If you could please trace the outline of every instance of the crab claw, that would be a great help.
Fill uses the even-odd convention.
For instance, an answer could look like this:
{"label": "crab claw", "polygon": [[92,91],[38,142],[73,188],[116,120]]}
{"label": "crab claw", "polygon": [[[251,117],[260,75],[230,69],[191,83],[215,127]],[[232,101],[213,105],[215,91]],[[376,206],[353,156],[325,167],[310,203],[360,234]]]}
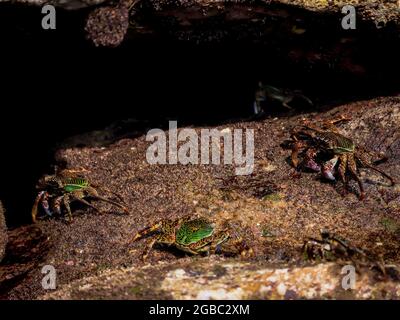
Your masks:
{"label": "crab claw", "polygon": [[305,167],[314,171],[318,172],[322,171],[321,170],[320,164],[319,166],[313,159],[309,159],[304,163]]}
{"label": "crab claw", "polygon": [[323,168],[322,173],[324,177],[325,178],[331,181],[336,181],[336,180],[332,172],[332,171],[324,169]]}
{"label": "crab claw", "polygon": [[318,151],[315,149],[313,148],[309,148],[306,153],[303,161],[303,165],[307,168],[312,170],[316,172],[320,172],[321,170],[321,166],[315,161],[316,155],[317,157]]}
{"label": "crab claw", "polygon": [[131,240],[130,242],[134,242],[142,237],[143,236],[139,233],[137,233]]}
{"label": "crab claw", "polygon": [[334,176],[335,171],[335,167],[338,161],[338,157],[334,157],[334,158],[324,163],[322,167],[322,173],[325,178],[331,181],[336,181],[335,177]]}

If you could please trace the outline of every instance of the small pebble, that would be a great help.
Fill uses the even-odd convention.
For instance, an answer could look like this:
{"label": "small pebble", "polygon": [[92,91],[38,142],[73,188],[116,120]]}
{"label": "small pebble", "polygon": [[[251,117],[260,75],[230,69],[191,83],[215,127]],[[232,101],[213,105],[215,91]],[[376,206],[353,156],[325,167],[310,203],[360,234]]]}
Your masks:
{"label": "small pebble", "polygon": [[284,296],[286,293],[287,288],[286,288],[285,284],[281,283],[277,286],[277,291],[279,295]]}

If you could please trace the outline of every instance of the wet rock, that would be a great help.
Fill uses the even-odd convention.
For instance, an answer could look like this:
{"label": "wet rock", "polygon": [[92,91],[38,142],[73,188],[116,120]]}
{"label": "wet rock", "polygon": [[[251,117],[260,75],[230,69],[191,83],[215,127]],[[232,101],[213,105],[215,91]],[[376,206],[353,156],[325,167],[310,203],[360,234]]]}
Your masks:
{"label": "wet rock", "polygon": [[88,38],[91,39],[95,46],[100,46],[115,47],[122,43],[129,26],[129,8],[123,1],[120,5],[114,6],[107,6],[95,9],[94,11],[89,14],[85,29]]}
{"label": "wet rock", "polygon": [[[31,225],[29,226],[23,226],[15,229],[9,230],[8,235],[7,253],[0,265],[0,299],[7,299],[9,291],[27,280],[28,277],[33,274],[41,275],[41,267],[40,263],[44,260],[50,247],[49,244],[48,238],[37,225]],[[39,276],[39,282],[41,281]]]}
{"label": "wet rock", "polygon": [[7,242],[7,230],[4,213],[4,209],[1,202],[0,203],[0,263],[2,259],[3,259]]}
{"label": "wet rock", "polygon": [[[146,151],[151,143],[142,135],[118,140],[111,144],[108,138],[103,143],[89,134],[79,139],[81,147],[71,146],[70,141],[58,151],[57,157],[69,168],[82,168],[94,184],[104,186],[120,194],[128,205],[130,214],[126,215],[105,204],[95,203],[105,214],[100,215],[86,207],[74,206],[74,220],[70,225],[58,218],[39,221],[35,227],[41,229],[52,245],[52,249],[42,262],[31,268],[29,276],[7,292],[7,298],[94,298],[98,297],[165,298],[247,298],[343,297],[349,294],[336,289],[340,284],[339,265],[325,264],[314,266],[305,266],[300,248],[308,237],[319,238],[321,228],[347,239],[352,245],[383,259],[387,264],[400,265],[400,241],[398,229],[400,222],[400,189],[389,185],[384,177],[368,169],[361,169],[361,177],[365,184],[366,200],[359,201],[357,184],[351,180],[349,195],[342,195],[342,185],[324,181],[319,174],[304,171],[296,172],[287,161],[291,151],[282,148],[282,142],[289,138],[290,129],[305,119],[321,121],[337,118],[339,114],[351,116],[351,120],[339,126],[339,130],[360,145],[373,151],[387,153],[389,159],[377,166],[400,182],[400,155],[398,145],[400,137],[400,97],[387,97],[342,105],[325,112],[273,118],[250,122],[229,123],[230,130],[250,128],[255,132],[254,172],[251,176],[235,177],[235,165],[152,165],[146,161]],[[209,257],[187,257],[165,248],[156,247],[149,255],[147,265],[140,258],[146,243],[145,239],[131,244],[130,240],[137,231],[163,218],[174,219],[190,213],[203,216],[218,223],[229,221],[233,229],[244,236],[247,244],[253,248],[255,255],[247,260],[216,255]],[[360,287],[350,293],[352,298],[374,298],[399,296],[397,279],[390,277],[385,281],[364,269],[360,271]],[[49,296],[41,287],[40,266],[50,264],[56,268],[59,291]],[[112,130],[101,135],[112,137],[116,133]],[[220,125],[217,129],[224,130],[226,126]],[[202,128],[195,128],[198,134]]]}

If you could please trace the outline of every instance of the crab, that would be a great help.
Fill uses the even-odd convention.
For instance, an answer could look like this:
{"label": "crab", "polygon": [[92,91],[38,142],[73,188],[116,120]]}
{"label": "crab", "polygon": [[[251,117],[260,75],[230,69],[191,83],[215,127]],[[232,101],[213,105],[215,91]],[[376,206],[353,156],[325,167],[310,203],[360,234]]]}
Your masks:
{"label": "crab", "polygon": [[[335,176],[337,172],[347,191],[348,187],[348,175],[357,181],[360,191],[359,200],[365,199],[365,190],[362,182],[358,175],[359,168],[368,168],[379,173],[390,181],[392,186],[395,185],[394,179],[384,172],[376,167],[370,162],[366,160],[365,156],[368,152],[364,149],[356,145],[353,140],[341,134],[335,124],[342,121],[347,121],[351,119],[342,116],[338,119],[330,121],[326,121],[323,128],[319,128],[309,124],[305,124],[293,129],[291,135],[291,150],[292,148],[291,158],[293,166],[297,169],[300,162],[298,158],[300,151],[304,156],[302,164],[307,168],[317,172],[321,172],[324,177],[331,181],[336,181]],[[382,158],[375,162],[382,161]],[[321,159],[322,165],[319,164]]]}
{"label": "crab", "polygon": [[361,267],[368,267],[376,270],[386,277],[387,271],[393,267],[393,265],[386,265],[382,257],[377,257],[368,252],[354,246],[350,245],[348,241],[325,230],[320,231],[320,239],[309,237],[304,243],[302,250],[305,260],[314,261],[341,261],[346,263],[350,262],[358,269]]}
{"label": "crab", "polygon": [[263,103],[267,101],[279,103],[284,107],[289,110],[293,109],[290,105],[294,99],[298,99],[304,101],[308,106],[313,106],[313,102],[299,91],[296,90],[282,89],[269,85],[265,85],[260,82],[257,89],[255,94],[254,111],[256,115],[263,113]]}
{"label": "crab", "polygon": [[251,255],[252,251],[244,242],[242,238],[229,231],[228,228],[216,231],[215,224],[207,219],[201,217],[193,218],[189,215],[173,220],[165,219],[160,221],[138,232],[129,243],[137,241],[144,237],[152,236],[152,237],[142,255],[142,259],[146,260],[154,245],[159,244],[174,247],[183,252],[193,255],[216,253],[222,253],[232,255],[241,254],[242,256]]}
{"label": "crab", "polygon": [[[63,170],[53,175],[45,175],[39,182],[36,188],[40,190],[34,202],[31,213],[33,223],[37,221],[38,212],[40,204],[46,214],[51,217],[55,213],[61,216],[63,213],[62,207],[64,207],[68,215],[69,221],[72,221],[72,213],[70,205],[71,202],[79,202],[101,213],[99,209],[86,200],[89,199],[97,200],[109,203],[118,207],[126,213],[129,213],[121,197],[117,194],[108,190],[103,187],[96,187],[87,179],[82,176],[77,174],[75,170]],[[99,195],[98,190],[106,190],[118,198],[120,202],[109,199]]]}
{"label": "crab", "polygon": [[364,258],[366,257],[366,253],[360,249],[349,245],[347,241],[337,236],[332,234],[325,230],[321,230],[321,239],[309,238],[305,241],[302,249],[304,256],[307,260],[323,260],[332,261],[337,259],[348,260],[353,260],[357,256]]}

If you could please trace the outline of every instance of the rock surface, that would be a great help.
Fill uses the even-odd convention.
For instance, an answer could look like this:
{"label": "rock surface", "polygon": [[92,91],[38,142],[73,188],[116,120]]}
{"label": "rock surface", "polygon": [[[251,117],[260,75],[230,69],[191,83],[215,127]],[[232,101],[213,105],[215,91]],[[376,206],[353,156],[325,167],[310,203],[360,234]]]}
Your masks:
{"label": "rock surface", "polygon": [[[173,15],[173,10],[177,8],[182,11],[178,14],[185,23],[191,20],[200,19],[209,16],[213,16],[220,12],[226,11],[229,20],[237,20],[254,18],[263,13],[268,15],[268,9],[270,5],[281,4],[316,12],[341,13],[341,9],[347,5],[352,5],[357,9],[357,13],[362,19],[374,22],[378,28],[382,28],[388,23],[400,24],[400,5],[397,0],[352,0],[348,1],[336,0],[285,0],[263,1],[256,2],[248,0],[226,1],[202,0],[139,0],[139,2],[145,3],[147,7],[151,7],[156,12],[168,12]],[[73,10],[94,6],[113,1],[105,0],[4,0],[0,0],[0,2],[8,3],[8,2],[42,6],[45,4],[51,4],[64,9]],[[133,0],[121,0],[118,2],[129,2]]]}
{"label": "rock surface", "polygon": [[80,9],[83,8],[100,4],[108,0],[50,0],[52,1],[44,0],[15,0],[9,1],[11,0],[0,0],[0,2],[9,2],[25,4],[41,6],[48,4],[54,5],[54,6],[70,10]]}
{"label": "rock surface", "polygon": [[8,235],[7,253],[0,265],[0,299],[7,299],[9,290],[17,286],[27,278],[31,274],[41,274],[41,264],[49,249],[49,242],[47,237],[40,228],[34,225],[24,226],[11,230],[9,230]]}
{"label": "rock surface", "polygon": [[[395,16],[396,10],[399,6],[397,0],[351,0],[347,1],[337,0],[277,0],[273,1],[260,1],[261,4],[262,2],[269,3],[281,3],[306,8],[312,10],[334,10],[337,8],[341,8],[346,5],[351,5],[362,8],[369,7],[385,10],[388,15]],[[106,2],[112,2],[109,0],[29,0],[12,0],[15,3],[26,3],[36,5],[41,5],[47,3],[53,4],[60,7],[71,9],[96,5]],[[229,0],[226,3],[213,1],[214,0],[165,0],[140,0],[143,2],[149,2],[154,4],[158,8],[169,5],[186,7],[198,5],[205,8],[215,5],[220,7],[232,5]],[[243,0],[239,0],[235,1],[235,5],[251,4],[255,1]],[[2,0],[0,2],[11,2],[11,0]]]}
{"label": "rock surface", "polygon": [[7,242],[7,230],[4,213],[4,209],[1,202],[0,203],[0,262],[1,262],[4,256],[6,246]]}
{"label": "rock surface", "polygon": [[[351,115],[352,120],[340,126],[342,132],[370,150],[387,153],[388,160],[378,166],[400,182],[400,97],[389,97],[347,104],[324,112],[265,119],[260,121],[230,123],[216,128],[229,132],[235,129],[255,129],[255,167],[252,175],[237,177],[234,165],[151,165],[146,160],[146,151],[150,144],[143,135],[132,139],[114,137],[115,142],[110,144],[111,133],[107,135],[86,135],[90,140],[81,147],[74,147],[71,141],[58,151],[58,159],[66,163],[69,168],[84,168],[92,181],[120,193],[128,204],[131,214],[125,215],[106,205],[96,204],[108,214],[99,215],[87,208],[74,207],[75,219],[70,225],[59,219],[43,220],[37,224],[51,244],[51,248],[40,263],[29,272],[29,276],[7,291],[6,297],[13,299],[24,298],[59,298],[94,299],[103,297],[126,298],[175,298],[190,299],[196,297],[257,298],[346,297],[347,293],[340,289],[339,264],[310,265],[302,260],[301,248],[306,237],[318,237],[322,228],[346,238],[351,244],[383,258],[386,264],[398,265],[400,261],[400,185],[391,187],[383,177],[370,170],[361,170],[367,197],[359,202],[357,185],[352,180],[350,194],[342,196],[342,185],[327,183],[316,173],[302,172],[298,175],[288,163],[289,151],[280,146],[289,136],[289,130],[304,118],[315,121],[337,118],[338,114]],[[137,231],[162,218],[176,218],[189,213],[205,216],[215,221],[217,225],[229,220],[244,237],[254,250],[254,257],[245,259],[219,256],[203,257],[186,257],[174,251],[155,249],[144,264],[140,258],[146,240],[128,244]],[[349,296],[357,298],[399,298],[397,277],[380,278],[372,271],[360,270],[360,281]],[[58,290],[52,294],[42,289],[40,267],[45,264],[52,264],[57,270]],[[82,139],[77,139],[78,145],[82,146]]]}
{"label": "rock surface", "polygon": [[[138,269],[134,267],[103,272],[98,276],[81,279],[65,286],[53,293],[44,295],[40,299],[93,299],[97,298],[116,299],[151,299],[156,297],[162,299],[168,299],[227,300],[262,299],[388,299],[398,298],[400,294],[400,282],[382,281],[377,283],[372,272],[365,270],[356,279],[356,286],[351,290],[342,289],[342,280],[341,267],[334,263],[320,264],[312,266],[300,267],[273,268],[255,262],[221,261],[212,258],[211,261],[183,261],[176,263],[172,269],[169,263],[159,263],[155,265],[148,265]],[[150,279],[156,280],[151,283]]]}

